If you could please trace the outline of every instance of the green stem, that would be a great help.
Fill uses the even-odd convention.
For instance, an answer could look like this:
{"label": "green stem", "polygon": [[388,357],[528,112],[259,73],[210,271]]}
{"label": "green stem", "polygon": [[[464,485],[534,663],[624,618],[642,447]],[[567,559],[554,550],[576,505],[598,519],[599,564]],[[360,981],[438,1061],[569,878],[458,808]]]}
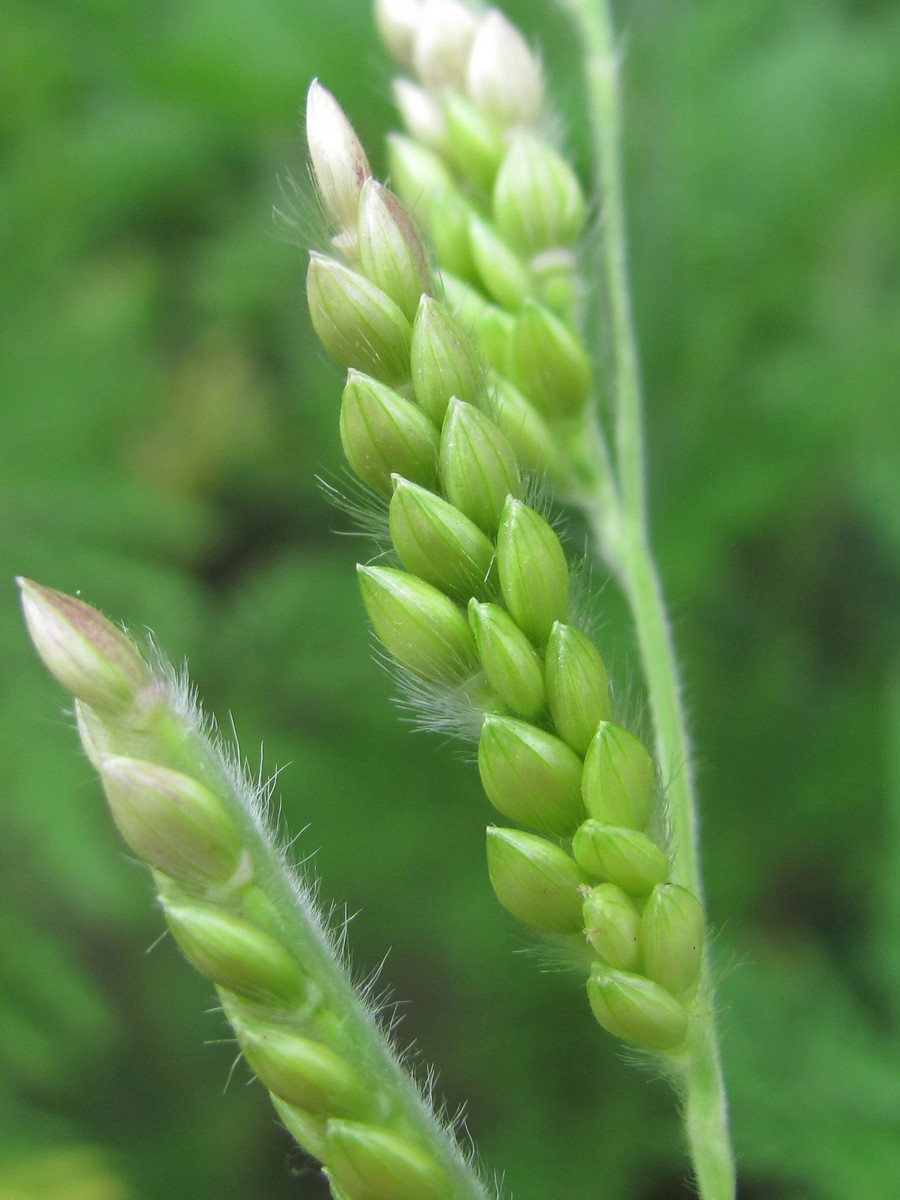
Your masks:
{"label": "green stem", "polygon": [[[585,49],[587,84],[593,112],[593,141],[602,226],[602,269],[613,356],[613,397],[618,503],[615,518],[597,502],[585,506],[601,552],[619,576],[633,615],[654,724],[657,757],[668,787],[668,808],[672,828],[673,878],[702,899],[693,772],[673,643],[658,573],[648,537],[640,372],[627,272],[627,249],[620,141],[621,126],[617,54],[608,0],[561,0],[574,17]],[[727,1106],[714,1018],[713,989],[707,961],[701,982],[694,1036],[689,1051],[677,1064],[677,1084],[682,1096],[686,1136],[702,1200],[732,1200],[735,1193],[735,1172],[727,1124]]]}

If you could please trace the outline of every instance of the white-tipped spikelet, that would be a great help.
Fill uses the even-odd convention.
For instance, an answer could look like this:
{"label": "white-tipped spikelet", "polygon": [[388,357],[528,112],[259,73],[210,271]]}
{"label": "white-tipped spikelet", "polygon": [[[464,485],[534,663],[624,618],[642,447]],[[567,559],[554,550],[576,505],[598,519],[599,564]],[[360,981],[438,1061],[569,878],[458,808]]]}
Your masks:
{"label": "white-tipped spikelet", "polygon": [[332,94],[315,79],[308,90],[306,110],[306,136],[317,190],[327,215],[341,233],[355,232],[359,194],[371,172],[365,152],[353,127]]}
{"label": "white-tipped spikelet", "polygon": [[504,125],[533,124],[540,118],[544,107],[544,80],[540,61],[531,50],[519,30],[497,9],[492,9],[482,19],[472,44],[467,64],[466,85],[470,96],[479,106]]}
{"label": "white-tipped spikelet", "polygon": [[478,27],[477,19],[471,9],[455,0],[425,0],[417,24],[413,46],[413,65],[420,80],[428,87],[438,89],[445,87],[461,88],[465,80],[469,55]]}
{"label": "white-tipped spikelet", "polygon": [[421,19],[423,4],[423,0],[375,0],[375,15],[378,31],[392,57],[403,67],[411,67],[417,30]]}

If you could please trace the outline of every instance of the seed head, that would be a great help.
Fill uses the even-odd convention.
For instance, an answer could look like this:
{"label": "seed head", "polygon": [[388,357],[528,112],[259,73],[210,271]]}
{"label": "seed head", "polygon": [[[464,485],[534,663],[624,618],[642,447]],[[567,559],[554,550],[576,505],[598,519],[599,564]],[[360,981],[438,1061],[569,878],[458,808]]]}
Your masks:
{"label": "seed head", "polygon": [[544,833],[564,837],[571,836],[583,815],[580,791],[581,761],[566,745],[553,735],[530,724],[513,718],[490,715],[484,719],[478,750],[478,765],[483,786],[490,801],[503,815]]}
{"label": "seed head", "polygon": [[582,786],[586,809],[591,816],[605,823],[643,830],[648,822],[656,786],[654,767],[649,755],[642,743],[625,729],[608,721],[602,721],[587,750]]}
{"label": "seed head", "polygon": [[449,1180],[440,1166],[415,1143],[387,1128],[342,1120],[328,1120],[326,1136],[326,1158],[330,1174],[347,1194],[357,1200],[451,1200],[452,1190]]}
{"label": "seed head", "polygon": [[420,408],[390,388],[369,376],[350,370],[344,390],[340,415],[340,433],[342,445],[350,466],[363,481],[384,495],[389,495],[392,489],[391,476],[395,472],[425,487],[430,486],[436,478],[440,435],[438,428]]}
{"label": "seed head", "polygon": [[505,242],[489,222],[474,213],[469,219],[469,236],[473,259],[484,287],[487,292],[496,303],[513,312],[517,311],[534,292],[534,281],[527,267]]}
{"label": "seed head", "polygon": [[498,10],[492,9],[482,19],[473,42],[467,66],[467,90],[473,100],[493,118],[505,125],[532,124],[541,116],[544,104],[544,81],[540,63],[517,28]]}
{"label": "seed head", "polygon": [[394,100],[406,127],[411,136],[435,152],[442,154],[447,150],[447,124],[442,107],[429,91],[404,78],[398,78],[393,81]]}
{"label": "seed head", "polygon": [[667,883],[655,886],[648,900],[641,918],[640,942],[645,974],[674,994],[679,995],[689,990],[698,979],[701,967],[705,932],[705,921],[702,905],[692,893],[679,885]]}
{"label": "seed head", "polygon": [[446,154],[457,170],[474,188],[489,195],[504,155],[505,145],[499,129],[472,101],[457,91],[449,91],[443,98],[442,108],[446,130]]}
{"label": "seed head", "polygon": [[341,364],[370,374],[387,384],[403,383],[409,378],[410,324],[397,304],[370,280],[333,259],[314,252],[311,256],[307,277],[307,299],[313,327],[326,350]]}
{"label": "seed head", "polygon": [[513,381],[526,392],[533,403],[547,418],[573,417],[582,411],[590,393],[592,380],[590,359],[578,339],[567,325],[545,307],[527,299],[516,316],[507,368]]}
{"label": "seed head", "polygon": [[400,199],[374,179],[368,179],[363,187],[359,200],[358,245],[362,273],[394,301],[410,322],[415,315],[422,295],[432,293],[433,281],[426,251],[418,228]]}
{"label": "seed head", "polygon": [[391,185],[417,218],[428,228],[430,205],[433,197],[454,186],[453,177],[438,155],[418,142],[399,134],[391,134],[387,138]]}
{"label": "seed head", "polygon": [[494,555],[493,545],[478,527],[446,500],[396,474],[393,478],[395,488],[389,510],[391,537],[400,560],[405,569],[458,600],[466,600],[473,596],[486,596],[492,589],[489,581]]}
{"label": "seed head", "polygon": [[422,296],[413,326],[411,353],[411,365],[414,393],[418,403],[435,422],[442,423],[451,397],[482,408],[486,399],[483,371],[469,335],[445,305],[429,296]]}
{"label": "seed head", "polygon": [[[469,234],[470,221],[475,209],[454,186],[433,193],[429,198],[428,219],[429,233],[437,261],[440,265],[442,279],[446,281],[448,274],[478,285],[480,277],[473,257]],[[445,282],[445,299],[451,300]],[[474,327],[478,322],[468,322]],[[454,302],[453,306],[458,312],[458,307]]]}
{"label": "seed head", "polygon": [[469,54],[477,29],[477,20],[470,9],[456,0],[424,0],[415,33],[412,58],[414,68],[421,82],[431,89],[460,88],[464,85]]}
{"label": "seed head", "polygon": [[487,860],[491,884],[502,906],[521,922],[540,932],[559,934],[575,933],[582,928],[582,890],[588,881],[571,857],[556,844],[533,834],[511,829],[487,827]]}
{"label": "seed head", "polygon": [[598,1023],[610,1033],[637,1047],[659,1051],[674,1051],[684,1043],[688,1030],[688,1015],[682,1005],[660,985],[640,975],[597,965],[593,969],[587,985],[589,1002]]}
{"label": "seed head", "polygon": [[280,1098],[315,1115],[328,1117],[345,1116],[361,1119],[370,1116],[375,1108],[372,1095],[364,1089],[357,1075],[344,1058],[326,1045],[288,1030],[270,1026],[251,1030],[245,1023],[238,1027],[242,1050],[249,1064],[267,1088]]}
{"label": "seed head", "polygon": [[198,971],[218,985],[247,999],[284,1006],[300,1004],[306,992],[306,983],[296,961],[281,944],[268,934],[245,921],[210,905],[179,902],[163,902],[167,920],[178,944],[187,958]]}
{"label": "seed head", "polygon": [[226,882],[235,875],[241,855],[240,839],[232,821],[219,798],[195,779],[159,765],[121,756],[110,756],[100,760],[100,774],[114,820],[126,842],[143,862],[189,887],[200,889]]}
{"label": "seed head", "polygon": [[497,558],[501,589],[506,606],[517,623],[536,644],[545,645],[555,622],[566,620],[569,606],[569,577],[565,554],[558,537],[548,522],[533,509],[510,496],[505,505],[497,539]]}
{"label": "seed head", "polygon": [[497,174],[493,189],[492,204],[494,219],[501,234],[513,248],[523,255],[532,256],[553,248],[572,247],[583,230],[586,217],[586,205],[579,183],[570,165],[544,141],[522,130],[512,140]]}
{"label": "seed head", "polygon": [[378,31],[392,57],[403,67],[411,67],[416,32],[421,19],[423,0],[375,0],[375,15]]}
{"label": "seed head", "polygon": [[22,609],[31,639],[45,665],[63,687],[99,713],[111,716],[123,713],[133,702],[138,691],[150,681],[149,670],[134,644],[124,633],[87,604],[63,593],[19,577]]}
{"label": "seed head", "polygon": [[573,842],[573,851],[576,861],[593,879],[614,882],[631,895],[645,896],[668,876],[669,865],[666,856],[648,836],[634,830],[602,823],[590,817],[576,832]]}
{"label": "seed head", "polygon": [[600,722],[608,720],[610,715],[609,684],[604,662],[592,641],[584,633],[558,621],[552,628],[546,652],[546,681],[549,707],[557,732],[579,756],[584,756]]}
{"label": "seed head", "polygon": [[489,536],[495,535],[508,495],[519,496],[522,486],[515,452],[495,424],[475,407],[454,398],[450,402],[442,427],[440,453],[440,478],[445,496]]}
{"label": "seed head", "polygon": [[597,953],[609,966],[622,970],[635,970],[640,959],[639,938],[641,919],[636,906],[629,896],[619,887],[611,883],[601,883],[590,891],[584,902],[583,915],[587,939]]}
{"label": "seed head", "polygon": [[546,698],[541,660],[527,638],[504,609],[494,603],[479,603],[474,597],[469,601],[468,614],[484,672],[488,682],[503,702],[516,714],[527,720],[535,720],[544,709]]}
{"label": "seed head", "polygon": [[360,566],[357,571],[364,604],[377,636],[394,659],[418,678],[439,683],[457,684],[478,670],[477,650],[465,617],[456,604],[436,588],[413,575],[390,568]]}
{"label": "seed head", "polygon": [[489,412],[498,427],[505,435],[516,452],[522,464],[538,477],[545,477],[551,481],[560,481],[565,475],[561,456],[554,436],[545,420],[518,388],[502,375],[492,375],[489,380],[492,390]]}

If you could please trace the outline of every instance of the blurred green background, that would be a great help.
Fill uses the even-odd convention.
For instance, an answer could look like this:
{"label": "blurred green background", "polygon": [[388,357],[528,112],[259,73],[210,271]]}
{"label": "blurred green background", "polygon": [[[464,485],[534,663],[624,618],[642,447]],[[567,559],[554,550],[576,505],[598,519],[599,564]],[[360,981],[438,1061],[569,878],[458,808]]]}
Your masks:
{"label": "blurred green background", "polygon": [[[303,299],[304,252],[272,217],[286,175],[305,176],[297,115],[313,74],[338,94],[382,171],[381,137],[393,120],[386,63],[365,0],[69,0],[6,0],[0,16],[0,241],[0,557],[5,583],[0,608],[0,1200],[319,1200],[317,1175],[277,1127],[261,1088],[248,1084],[207,990],[163,940],[148,878],[124,856],[57,690],[25,643],[10,577],[19,572],[85,597],[188,661],[203,698],[226,726],[232,713],[248,760],[279,767],[284,817],[323,878],[323,897],[356,914],[350,938],[361,974],[388,956],[381,978],[403,1004],[401,1034],[436,1068],[450,1108],[466,1103],[472,1136],[516,1200],[678,1200],[691,1194],[668,1089],[630,1064],[592,1022],[578,979],[551,969],[492,900],[483,863],[482,829],[489,816],[467,748],[408,731],[388,702],[393,685],[373,663],[352,568],[362,543],[333,534],[348,523],[326,503],[314,477],[337,475],[339,374],[313,342]],[[900,72],[900,5],[861,0],[632,0],[618,6],[627,74],[627,149],[633,272],[646,378],[654,534],[675,623],[701,780],[706,877],[721,974],[721,1018],[744,1200],[887,1200],[900,1179],[900,584]],[[503,6],[544,48],[567,146],[586,166],[575,43],[550,4],[513,0]],[[639,690],[631,635],[610,592],[603,592],[605,649],[620,680]]]}

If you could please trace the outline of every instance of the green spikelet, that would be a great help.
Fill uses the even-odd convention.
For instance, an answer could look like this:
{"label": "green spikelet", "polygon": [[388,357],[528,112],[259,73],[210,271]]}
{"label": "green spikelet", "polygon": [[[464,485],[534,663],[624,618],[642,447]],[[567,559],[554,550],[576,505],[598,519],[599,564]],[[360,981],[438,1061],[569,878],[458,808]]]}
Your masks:
{"label": "green spikelet", "polygon": [[360,566],[358,572],[360,587],[365,607],[377,635],[393,658],[403,667],[422,679],[444,683],[459,682],[478,669],[477,650],[465,616],[451,600],[436,588],[413,575],[392,569]]}
{"label": "green spikelet", "polygon": [[485,597],[493,590],[489,583],[495,548],[481,530],[455,507],[440,497],[398,476],[394,476],[395,487],[389,510],[389,523],[393,542],[404,568],[454,598],[462,601],[474,596]]}
{"label": "green spikelet", "polygon": [[535,835],[516,830],[489,827],[487,833],[487,855],[490,880],[499,901],[516,919],[540,932],[554,934],[570,934],[582,929],[582,892],[588,881],[569,855],[556,844]]}
{"label": "green spikelet", "polygon": [[483,724],[478,753],[478,764],[483,785],[491,802],[504,815],[544,833],[571,836],[583,814],[580,792],[581,760],[558,738],[525,722],[506,717],[488,716]]}
{"label": "green spikelet", "polygon": [[498,570],[503,597],[512,616],[527,635],[537,644],[546,644],[555,623],[567,618],[569,606],[569,574],[564,552],[557,536],[548,522],[534,510],[511,497],[505,505],[497,543]]}

